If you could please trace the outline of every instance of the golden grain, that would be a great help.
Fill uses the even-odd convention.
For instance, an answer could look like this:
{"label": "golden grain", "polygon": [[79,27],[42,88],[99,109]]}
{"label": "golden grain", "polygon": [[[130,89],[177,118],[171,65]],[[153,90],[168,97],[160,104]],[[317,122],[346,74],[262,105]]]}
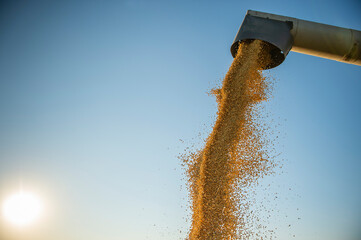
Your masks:
{"label": "golden grain", "polygon": [[247,198],[247,194],[243,189],[265,174],[268,169],[267,160],[263,145],[262,134],[254,120],[256,116],[253,110],[256,105],[262,101],[267,100],[267,94],[268,88],[267,83],[262,75],[262,67],[267,61],[268,55],[264,54],[262,50],[266,47],[259,39],[251,42],[240,44],[238,52],[226,76],[220,89],[215,89],[211,92],[216,96],[218,105],[217,119],[212,132],[207,139],[203,150],[189,154],[184,160],[186,164],[192,211],[192,224],[189,233],[189,240],[216,240],[247,239],[248,234],[246,221],[248,205],[240,200]]}

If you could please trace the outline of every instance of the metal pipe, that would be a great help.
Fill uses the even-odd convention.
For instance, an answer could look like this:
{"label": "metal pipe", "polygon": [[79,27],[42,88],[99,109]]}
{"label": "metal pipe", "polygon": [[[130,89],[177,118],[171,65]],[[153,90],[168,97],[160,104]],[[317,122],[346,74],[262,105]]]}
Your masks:
{"label": "metal pipe", "polygon": [[248,10],[248,11],[232,45],[231,50],[233,57],[235,57],[239,43],[243,41],[248,41],[254,39],[259,39],[265,41],[271,46],[269,51],[272,61],[269,65],[265,67],[266,69],[275,67],[282,63],[290,50],[292,51],[320,57],[361,66],[361,32],[356,30],[343,28],[304,20],[272,14]]}

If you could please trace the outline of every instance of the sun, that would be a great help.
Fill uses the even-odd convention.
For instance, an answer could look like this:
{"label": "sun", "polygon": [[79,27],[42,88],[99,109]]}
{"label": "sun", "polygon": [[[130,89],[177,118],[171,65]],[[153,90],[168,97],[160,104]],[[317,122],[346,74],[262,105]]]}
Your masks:
{"label": "sun", "polygon": [[2,211],[5,219],[12,224],[18,226],[26,226],[31,224],[35,222],[40,216],[43,210],[43,205],[39,198],[35,195],[29,192],[19,191],[6,199],[3,205]]}

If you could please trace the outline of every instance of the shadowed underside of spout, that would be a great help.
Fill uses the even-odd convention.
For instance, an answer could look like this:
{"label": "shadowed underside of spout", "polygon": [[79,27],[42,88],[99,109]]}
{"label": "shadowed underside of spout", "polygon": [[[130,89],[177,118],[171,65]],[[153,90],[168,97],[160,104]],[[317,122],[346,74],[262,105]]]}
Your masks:
{"label": "shadowed underside of spout", "polygon": [[277,15],[249,10],[237,34],[231,47],[232,56],[235,58],[240,42],[248,42],[256,39],[264,41],[267,49],[266,53],[270,54],[271,62],[263,68],[268,69],[276,67],[282,63],[289,52],[292,51],[320,57],[361,66],[361,32],[356,30],[342,28],[334,26]]}

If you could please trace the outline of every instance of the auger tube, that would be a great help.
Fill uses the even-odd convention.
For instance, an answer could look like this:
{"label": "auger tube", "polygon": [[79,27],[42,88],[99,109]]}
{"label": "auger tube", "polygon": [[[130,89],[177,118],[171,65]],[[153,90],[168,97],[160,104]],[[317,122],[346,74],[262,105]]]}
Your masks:
{"label": "auger tube", "polygon": [[256,11],[248,10],[248,11],[232,45],[231,52],[234,58],[240,42],[256,39],[262,40],[271,45],[269,52],[271,55],[272,62],[264,68],[268,69],[275,67],[283,62],[289,51],[301,53],[329,59],[347,63],[361,66],[361,31],[333,26],[304,20]]}

